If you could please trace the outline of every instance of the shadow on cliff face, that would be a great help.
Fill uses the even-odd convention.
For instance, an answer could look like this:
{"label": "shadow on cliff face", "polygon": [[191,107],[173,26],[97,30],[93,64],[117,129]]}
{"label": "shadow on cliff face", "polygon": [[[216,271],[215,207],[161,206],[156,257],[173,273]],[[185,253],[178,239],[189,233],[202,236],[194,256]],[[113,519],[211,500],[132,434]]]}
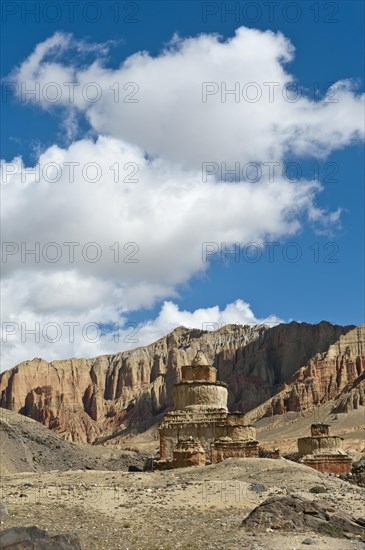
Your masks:
{"label": "shadow on cliff face", "polygon": [[[0,406],[28,415],[61,434],[67,440],[88,444],[105,437],[109,439],[144,431],[161,420],[161,416],[172,406],[173,385],[180,380],[182,365],[190,364],[198,350],[203,350],[209,362],[217,368],[218,378],[229,385],[229,406],[231,410],[246,412],[262,406],[257,417],[294,411],[306,412],[317,404],[335,396],[361,372],[365,371],[365,357],[358,352],[365,347],[365,326],[356,328],[338,326],[325,322],[314,325],[294,322],[273,327],[228,325],[214,331],[189,330],[181,327],[153,344],[130,351],[88,359],[73,359],[48,363],[40,359],[25,362],[0,375]],[[273,395],[278,396],[264,406]],[[321,394],[315,388],[324,388]]]}

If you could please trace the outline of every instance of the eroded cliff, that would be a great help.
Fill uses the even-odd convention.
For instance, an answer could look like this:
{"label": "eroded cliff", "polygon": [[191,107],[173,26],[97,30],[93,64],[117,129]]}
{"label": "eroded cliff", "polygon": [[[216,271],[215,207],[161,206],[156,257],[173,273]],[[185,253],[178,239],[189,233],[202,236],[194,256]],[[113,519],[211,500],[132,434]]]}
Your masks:
{"label": "eroded cliff", "polygon": [[[361,325],[340,336],[336,342],[330,345],[326,351],[316,353],[295,372],[283,385],[274,396],[248,414],[247,420],[253,422],[258,419],[267,416],[285,413],[287,411],[295,411],[305,413],[311,411],[317,405],[338,397],[341,392],[347,395],[350,387],[356,388],[360,382],[365,371],[365,325]],[[361,403],[362,383],[352,394],[351,400],[357,403]],[[343,403],[342,410],[337,412],[346,412],[346,407]],[[350,411],[351,405],[349,401],[348,406]]]}
{"label": "eroded cliff", "polygon": [[88,359],[76,359],[48,362],[38,358],[20,364],[0,376],[0,406],[16,411],[35,419],[72,441],[90,442],[121,433],[131,427],[141,431],[160,418],[162,413],[171,406],[172,387],[180,378],[181,366],[190,363],[199,349],[203,350],[209,362],[217,368],[218,379],[229,384],[229,406],[231,410],[248,411],[262,404],[261,416],[288,410],[309,410],[317,403],[337,395],[346,384],[352,383],[365,369],[365,327],[337,326],[324,322],[314,325],[293,322],[275,327],[228,325],[214,332],[179,328],[151,345],[130,351]]}

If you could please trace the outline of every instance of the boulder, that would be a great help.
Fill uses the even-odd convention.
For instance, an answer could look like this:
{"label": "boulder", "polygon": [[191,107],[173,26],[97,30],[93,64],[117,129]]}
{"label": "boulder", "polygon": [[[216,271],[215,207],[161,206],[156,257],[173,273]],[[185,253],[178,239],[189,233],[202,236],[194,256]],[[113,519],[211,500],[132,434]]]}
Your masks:
{"label": "boulder", "polygon": [[265,531],[268,529],[284,531],[291,531],[302,532],[308,530],[339,537],[352,536],[365,536],[365,530],[362,523],[353,518],[348,514],[344,512],[339,512],[331,505],[321,500],[314,501],[296,496],[285,496],[283,497],[273,497],[266,500],[254,509],[242,523],[243,527],[252,529],[256,531]]}
{"label": "boulder", "polygon": [[3,521],[9,514],[8,515],[8,510],[6,504],[1,499],[0,501],[0,520]]}
{"label": "boulder", "polygon": [[0,547],[4,550],[82,550],[81,542],[77,536],[68,533],[50,536],[47,531],[40,529],[35,526],[29,527],[13,527],[0,532]]}

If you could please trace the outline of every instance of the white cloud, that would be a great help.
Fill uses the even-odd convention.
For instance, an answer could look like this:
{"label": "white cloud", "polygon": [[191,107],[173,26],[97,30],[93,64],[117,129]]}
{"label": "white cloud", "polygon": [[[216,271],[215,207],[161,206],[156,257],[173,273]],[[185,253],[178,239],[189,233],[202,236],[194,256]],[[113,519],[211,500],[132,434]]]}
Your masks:
{"label": "white cloud", "polygon": [[[96,301],[100,290],[97,284],[95,302],[90,304],[82,312],[70,311],[64,314],[65,303],[62,299],[63,291],[61,297],[61,309],[43,311],[43,304],[38,311],[29,310],[26,292],[18,294],[15,301],[21,315],[9,316],[7,322],[2,325],[2,337],[6,344],[3,348],[2,361],[2,369],[10,368],[23,360],[39,357],[49,361],[67,357],[89,357],[132,349],[152,343],[177,327],[182,326],[204,330],[215,330],[224,325],[232,323],[251,325],[266,323],[272,326],[281,321],[274,315],[261,319],[256,318],[249,304],[238,299],[221,310],[218,306],[192,311],[180,310],[177,304],[170,301],[164,302],[157,317],[140,324],[134,323],[132,317],[128,320],[119,315],[117,299],[114,303],[106,299],[105,303]],[[8,302],[7,293],[16,293],[21,280],[18,278],[6,285],[4,301]],[[111,324],[107,333],[103,332],[95,325],[102,322]],[[74,299],[79,301],[76,285]],[[110,297],[115,296],[114,290],[110,289]],[[52,284],[45,292],[51,292]],[[44,295],[45,301],[50,296]],[[36,284],[30,288],[35,290]]]}
{"label": "white cloud", "polygon": [[[47,97],[52,97],[51,83],[58,84],[60,99],[55,103],[83,112],[95,132],[109,135],[137,145],[152,155],[156,155],[189,168],[200,168],[203,161],[234,163],[281,161],[286,153],[306,155],[324,156],[334,149],[345,146],[364,135],[364,97],[354,93],[355,84],[348,80],[336,82],[321,101],[313,101],[291,74],[286,70],[286,64],[294,58],[294,47],[282,34],[240,27],[232,38],[224,40],[217,35],[203,34],[193,38],[175,38],[160,55],[153,57],[146,52],[139,52],[129,57],[116,69],[108,68],[99,55],[93,63],[79,68],[72,60],[61,62],[57,44],[63,53],[74,46],[72,36],[59,33],[37,46],[33,54],[10,76],[14,81],[31,89],[38,82],[40,105],[47,109],[53,107]],[[237,89],[239,96],[226,95],[226,102],[221,102],[224,85],[227,90]],[[208,82],[212,93],[202,102],[202,85]],[[296,86],[296,93],[287,91],[288,83]],[[320,90],[324,93],[326,83],[320,83]],[[70,101],[72,87],[75,97]],[[93,103],[94,96],[100,98]]]}
{"label": "white cloud", "polygon": [[[113,138],[101,137],[96,141],[83,140],[74,143],[66,150],[54,145],[41,155],[38,165],[30,169],[23,166],[19,160],[3,165],[3,179],[4,219],[3,241],[14,242],[19,249],[13,254],[10,246],[3,273],[9,276],[14,270],[41,271],[51,272],[75,269],[81,273],[129,286],[130,290],[136,285],[146,284],[161,297],[161,288],[170,291],[177,284],[185,282],[194,274],[207,268],[207,263],[202,261],[203,242],[261,242],[269,235],[281,236],[294,233],[299,227],[298,218],[312,208],[318,185],[309,181],[290,182],[278,177],[271,183],[265,178],[255,184],[244,182],[237,184],[216,181],[211,178],[203,184],[199,171],[185,171],[157,160],[147,161],[141,150]],[[35,249],[35,243],[39,243],[39,257],[22,254],[21,243],[27,243],[27,248]],[[136,182],[130,183],[122,180],[132,170],[136,171]],[[115,169],[110,169],[118,162],[121,182],[114,182]],[[72,262],[71,246],[63,243],[76,243]],[[92,245],[84,250],[85,244],[95,242],[99,250]],[[98,173],[100,180],[94,183],[90,181]],[[119,262],[117,256],[115,243],[119,243]],[[125,307],[133,309],[135,304],[128,302]],[[70,166],[74,166],[74,176],[70,177]],[[92,262],[98,253],[101,261]],[[46,248],[51,241],[58,244]],[[52,259],[58,257],[59,261],[53,263]]]}
{"label": "white cloud", "polygon": [[[123,349],[128,332],[116,343],[112,333],[96,343],[88,342],[81,336],[73,342],[67,341],[68,329],[64,323],[76,322],[80,328],[89,323],[124,323],[133,317],[132,310],[151,306],[158,300],[176,295],[176,285],[187,281],[193,274],[206,269],[209,264],[202,261],[202,242],[261,242],[268,234],[283,235],[294,232],[298,226],[297,216],[312,208],[317,186],[310,182],[285,182],[233,185],[211,179],[203,184],[198,171],[186,172],[158,160],[150,161],[136,148],[111,138],[101,137],[96,141],[82,140],[65,149],[54,146],[41,155],[37,166],[26,169],[19,158],[3,166],[3,223],[3,241],[9,253],[3,266],[3,321],[16,323],[17,330],[5,353],[3,365],[10,366],[33,355],[43,355],[48,359],[67,356],[94,355]],[[254,317],[237,303],[233,309],[228,307],[223,314],[216,308],[189,313],[179,311],[170,304],[166,304],[157,320],[148,323],[139,336],[148,343],[180,324],[199,327],[203,321],[222,322],[254,321]],[[111,168],[116,158],[122,168],[128,161],[139,166],[138,183],[115,182]],[[89,161],[97,163],[101,176],[99,182],[91,183],[79,175]],[[52,344],[41,333],[47,323],[55,323],[61,327],[62,338]],[[33,335],[22,339],[24,330],[34,328],[39,323],[40,341],[35,343]],[[95,245],[85,248],[86,243],[96,243],[102,255],[98,262],[86,261],[95,257]],[[75,167],[74,182],[69,172],[70,163],[80,163]],[[116,262],[116,246],[118,242],[119,258]],[[81,243],[72,247],[64,243]],[[25,255],[26,250],[38,252]],[[125,263],[136,258],[137,263]],[[52,263],[58,253],[59,261]]]}
{"label": "white cloud", "polygon": [[249,304],[239,299],[233,303],[229,304],[222,311],[217,305],[209,308],[200,308],[192,312],[179,309],[178,305],[170,301],[165,301],[157,318],[144,324],[141,330],[141,335],[144,341],[153,341],[179,326],[183,326],[187,328],[196,328],[204,330],[215,330],[227,324],[240,324],[253,326],[257,324],[266,323],[272,326],[282,321],[277,316],[273,315],[260,319],[255,316]]}
{"label": "white cloud", "polygon": [[[287,181],[279,171],[273,180],[265,169],[259,181],[224,182],[214,175],[202,179],[201,161],[226,162],[228,167],[237,162],[282,162],[288,152],[321,156],[358,138],[363,131],[361,98],[355,95],[350,82],[340,82],[335,92],[338,103],[314,102],[306,97],[295,103],[284,101],[280,87],[295,80],[283,67],[293,56],[293,47],[283,35],[240,28],[232,39],[224,41],[212,34],[186,39],[177,38],[155,59],[143,52],[130,57],[117,69],[108,69],[102,59],[109,45],[88,45],[59,32],[41,44],[10,77],[32,89],[36,81],[43,92],[52,82],[60,86],[63,98],[68,97],[69,83],[77,83],[74,103],[64,102],[63,124],[70,140],[75,137],[77,115],[85,114],[96,136],[71,142],[67,148],[53,145],[41,154],[35,167],[24,168],[21,157],[3,165],[3,241],[9,242],[7,262],[3,263],[5,320],[21,324],[78,322],[82,327],[87,323],[124,323],[133,317],[133,311],[177,296],[180,286],[210,265],[202,259],[202,243],[260,243],[296,234],[306,218],[325,227],[338,222],[340,210],[330,213],[316,205],[316,196],[322,187],[314,181]],[[223,310],[216,307],[190,312],[180,311],[173,302],[165,302],[157,318],[148,322],[139,332],[140,342],[147,343],[180,325],[201,328],[201,322],[227,323],[257,321],[249,305],[238,299]],[[5,358],[8,366],[34,355],[52,359],[57,357],[91,355],[120,350],[129,342],[115,342],[111,332],[94,345],[82,338],[72,343],[62,338],[55,344],[19,342],[19,330],[10,342]],[[265,82],[278,82],[280,92],[273,103],[263,98],[257,103],[221,101],[219,92],[202,103],[201,86],[203,81],[231,84],[257,82],[266,94]],[[138,82],[138,103],[114,102],[111,88],[117,86],[121,94],[130,93],[134,87],[123,90],[125,82]],[[89,82],[97,83],[103,93],[96,103],[86,101],[81,92]],[[89,66],[78,64],[79,54],[95,52],[97,60]],[[39,259],[24,254],[21,242],[29,249],[39,246]],[[57,104],[41,99],[41,107],[50,109]],[[78,52],[71,60],[65,61],[70,51]],[[95,252],[102,254],[98,261],[92,262]],[[72,261],[71,244],[76,242]]]}
{"label": "white cloud", "polygon": [[[123,349],[128,332],[116,343],[112,333],[93,344],[80,337],[73,342],[67,341],[68,329],[63,323],[76,322],[80,328],[89,323],[124,323],[133,318],[133,311],[175,295],[177,286],[208,267],[209,263],[203,261],[203,242],[216,243],[217,250],[222,243],[262,243],[266,237],[293,234],[300,225],[299,218],[314,211],[318,184],[306,181],[290,182],[278,178],[270,183],[266,178],[255,184],[248,183],[232,184],[209,179],[203,184],[198,171],[184,171],[158,159],[148,161],[139,149],[113,138],[99,137],[98,141],[82,140],[65,149],[53,146],[42,154],[36,167],[25,168],[19,158],[3,165],[3,231],[3,276],[3,321],[16,323],[17,329],[13,339],[8,338],[3,365],[10,366],[33,355],[51,359],[68,356],[94,355]],[[202,323],[256,322],[248,305],[238,301],[221,312],[217,307],[191,313],[180,311],[170,302],[165,303],[158,318],[139,331],[139,340],[149,343],[181,324],[201,328]],[[33,329],[38,321],[40,334],[48,322],[61,327],[61,339],[51,344],[42,334],[38,343],[31,336],[22,341],[24,329]],[[117,158],[121,168],[131,162],[138,166],[138,183],[115,182],[111,168]],[[101,181],[93,183],[82,177],[82,171],[89,162],[97,163]],[[74,177],[70,177],[70,166],[76,163]],[[94,263],[97,253],[101,258]],[[55,336],[50,329],[50,340]],[[92,169],[88,177],[94,178]],[[134,342],[127,347],[136,347]]]}

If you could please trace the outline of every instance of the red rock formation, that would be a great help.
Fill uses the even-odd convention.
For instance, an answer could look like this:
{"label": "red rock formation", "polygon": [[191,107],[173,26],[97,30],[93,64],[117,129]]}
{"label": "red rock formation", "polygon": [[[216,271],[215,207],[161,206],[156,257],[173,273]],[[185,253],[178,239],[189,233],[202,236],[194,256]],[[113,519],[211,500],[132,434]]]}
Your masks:
{"label": "red rock formation", "polygon": [[[365,369],[364,351],[365,341],[364,326],[358,328],[337,326],[322,322],[316,325],[292,323],[275,327],[228,325],[214,332],[179,328],[153,344],[131,351],[87,359],[72,359],[48,363],[40,358],[24,362],[0,375],[0,406],[16,411],[36,419],[73,441],[92,442],[99,437],[109,437],[114,433],[119,434],[128,426],[144,429],[160,418],[162,412],[172,405],[172,386],[181,379],[181,366],[191,363],[198,349],[202,349],[210,364],[217,368],[218,378],[229,385],[229,410],[247,411],[256,407],[283,389],[272,403],[276,413],[288,410],[309,410],[317,403],[336,395]],[[261,416],[272,413],[271,403],[263,412]]]}
{"label": "red rock formation", "polygon": [[[361,325],[343,335],[324,352],[315,354],[306,364],[296,371],[286,384],[280,389],[276,395],[248,414],[248,418],[250,422],[263,417],[279,414],[289,411],[301,412],[304,414],[314,409],[316,405],[323,403],[338,396],[342,391],[359,384],[365,371],[365,325]],[[357,391],[353,393],[353,399],[359,404],[364,402],[360,385]],[[340,412],[340,406],[337,412]]]}
{"label": "red rock formation", "polygon": [[359,408],[360,407],[365,407],[365,371],[356,379],[354,383],[346,386],[339,395],[335,401],[332,411],[334,413],[345,413]]}

